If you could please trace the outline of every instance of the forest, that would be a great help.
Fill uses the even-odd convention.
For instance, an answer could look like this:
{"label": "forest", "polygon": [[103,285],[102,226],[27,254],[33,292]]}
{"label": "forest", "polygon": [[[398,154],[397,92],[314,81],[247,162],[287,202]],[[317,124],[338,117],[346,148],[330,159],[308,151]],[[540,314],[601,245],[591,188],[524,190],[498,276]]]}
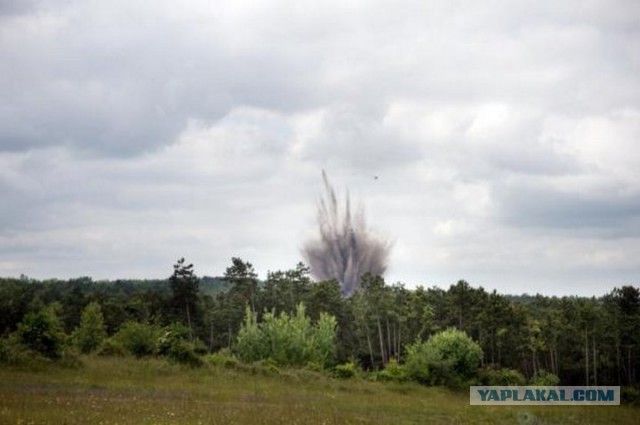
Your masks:
{"label": "forest", "polygon": [[[490,292],[461,280],[445,290],[437,287],[408,289],[402,283],[388,284],[382,277],[365,274],[357,290],[345,297],[336,280],[314,282],[307,267],[301,262],[289,270],[269,272],[264,280],[259,279],[251,263],[235,257],[221,277],[198,277],[193,265],[181,258],[173,267],[173,273],[165,280],[136,280],[94,281],[89,277],[67,280],[36,280],[25,277],[0,279],[0,363],[15,363],[30,353],[57,360],[76,352],[108,355],[165,356],[197,367],[202,356],[226,356],[246,362],[261,361],[327,370],[348,376],[355,369],[377,374],[380,379],[413,379],[426,384],[459,386],[470,383],[531,383],[573,385],[622,385],[625,397],[638,398],[640,357],[640,290],[634,286],[621,286],[600,297],[552,297],[541,295],[509,295]],[[429,342],[443,344],[462,335],[477,354],[470,370],[464,373],[456,364],[454,376],[434,369],[428,377],[420,375],[420,355],[428,356]],[[310,340],[290,342],[291,335],[306,335]],[[432,356],[425,368],[438,362]]]}

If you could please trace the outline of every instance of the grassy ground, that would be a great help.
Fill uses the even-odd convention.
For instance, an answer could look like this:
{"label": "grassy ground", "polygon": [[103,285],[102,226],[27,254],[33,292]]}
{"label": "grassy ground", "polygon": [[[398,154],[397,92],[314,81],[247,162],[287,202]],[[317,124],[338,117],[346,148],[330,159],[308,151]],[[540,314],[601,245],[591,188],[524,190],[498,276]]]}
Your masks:
{"label": "grassy ground", "polygon": [[142,360],[92,357],[83,359],[84,366],[72,369],[50,366],[31,371],[0,367],[0,424],[535,424],[636,424],[640,415],[640,409],[623,406],[538,406],[530,407],[486,406],[469,406],[468,393],[456,393],[440,388],[429,388],[411,384],[381,383],[353,380],[344,381],[330,378],[318,373],[303,371],[273,371],[267,374],[264,369],[229,369],[210,367],[192,370],[154,359]]}

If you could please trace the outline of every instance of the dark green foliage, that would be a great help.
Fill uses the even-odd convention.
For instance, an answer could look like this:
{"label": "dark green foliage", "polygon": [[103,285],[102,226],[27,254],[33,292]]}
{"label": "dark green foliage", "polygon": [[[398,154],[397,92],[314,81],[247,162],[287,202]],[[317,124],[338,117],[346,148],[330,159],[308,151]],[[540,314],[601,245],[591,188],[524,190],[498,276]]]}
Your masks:
{"label": "dark green foliage", "polygon": [[169,360],[174,362],[188,365],[194,367],[200,366],[202,362],[199,356],[202,352],[202,343],[198,341],[192,342],[190,339],[190,329],[179,323],[175,323],[166,327],[161,331],[161,335],[158,340],[158,353],[166,356]]}
{"label": "dark green foliage", "polygon": [[152,355],[157,353],[159,346],[159,339],[161,332],[157,327],[152,325],[130,321],[124,324],[115,336],[115,340],[119,343],[131,354],[140,357]]}
{"label": "dark green foliage", "polygon": [[163,328],[160,333],[160,337],[158,339],[158,353],[162,355],[167,355],[173,346],[182,341],[190,341],[190,329],[180,323],[174,323]]}
{"label": "dark green foliage", "polygon": [[532,378],[530,383],[531,385],[548,386],[554,386],[560,384],[560,379],[554,374],[542,370],[537,373],[537,375]]}
{"label": "dark green foliage", "polygon": [[621,389],[621,402],[625,404],[636,406],[640,406],[640,388],[628,386]]}
{"label": "dark green foliage", "polygon": [[89,278],[79,278],[70,281],[71,290],[66,293],[61,302],[62,308],[61,317],[64,329],[67,333],[71,333],[79,324],[81,319],[81,315],[87,303],[85,292],[83,287],[91,284],[92,280]]}
{"label": "dark green foliage", "polygon": [[128,318],[127,312],[124,307],[126,300],[114,295],[111,299],[107,300],[101,307],[105,324],[106,331],[108,335],[114,335],[125,321],[134,319]]}
{"label": "dark green foliage", "polygon": [[185,259],[181,258],[174,266],[174,271],[169,280],[170,287],[172,292],[172,297],[171,301],[174,313],[179,320],[192,332],[196,323],[200,322],[200,312],[198,306],[199,279],[194,275],[193,264],[185,265]]}
{"label": "dark green foliage", "polygon": [[102,356],[117,356],[119,357],[124,356],[128,353],[127,350],[120,340],[115,337],[110,337],[112,338],[105,339],[101,345],[98,350],[98,354]]}
{"label": "dark green foliage", "polygon": [[[336,281],[311,282],[305,265],[299,264],[293,269],[268,273],[265,283],[261,283],[250,263],[235,257],[223,278],[196,279],[192,266],[181,260],[174,269],[173,289],[170,280],[122,280],[110,282],[82,278],[69,280],[0,279],[0,335],[5,338],[0,354],[4,361],[17,362],[22,357],[46,364],[53,358],[59,363],[69,350],[66,341],[72,342],[79,351],[92,351],[100,338],[81,337],[83,311],[94,302],[100,305],[107,337],[112,337],[121,329],[129,331],[126,321],[153,324],[155,339],[132,334],[104,340],[97,350],[100,354],[119,355],[131,352],[132,345],[124,339],[148,341],[132,351],[169,356],[169,348],[162,345],[163,331],[175,321],[183,325],[177,351],[192,352],[199,356],[223,349],[234,350],[247,305],[260,325],[267,316],[260,312],[273,312],[271,322],[276,323],[282,312],[295,319],[297,303],[303,302],[312,325],[324,312],[334,316],[336,321],[334,362],[344,363],[351,359],[374,376],[384,379],[396,367],[409,367],[407,347],[428,339],[451,326],[463,331],[479,344],[483,352],[484,368],[478,378],[482,382],[520,382],[520,374],[530,380],[543,378],[545,370],[560,378],[563,385],[637,385],[640,377],[640,292],[637,287],[623,286],[600,298],[527,296],[509,296],[487,292],[462,280],[447,288],[406,288],[401,284],[389,285],[379,276],[363,276],[361,288],[349,298],[343,297]],[[433,369],[425,364],[417,378],[429,383],[439,382]],[[301,360],[304,356],[291,353],[299,366],[318,369],[328,364]],[[59,318],[52,321],[41,316],[46,308]],[[72,339],[64,334],[74,330]],[[46,359],[40,351],[50,353]]]}
{"label": "dark green foliage", "polygon": [[14,334],[6,338],[0,338],[0,364],[23,368],[31,370],[39,369],[51,361],[51,359],[45,357],[41,354],[27,347],[20,342],[16,334]]}
{"label": "dark green foliage", "polygon": [[482,368],[479,372],[478,380],[481,385],[496,386],[505,386],[509,385],[518,386],[526,385],[526,379],[518,370],[508,369]]}
{"label": "dark green foliage", "polygon": [[258,290],[258,279],[252,264],[244,261],[237,257],[233,257],[231,266],[226,269],[224,277],[225,281],[231,284],[229,294],[235,302],[235,304],[249,305],[254,313],[257,311],[256,306],[256,297]]}
{"label": "dark green foliage", "polygon": [[[309,269],[300,262],[294,270],[269,272],[265,283],[262,289],[259,293],[259,299],[258,304],[261,306],[267,306],[276,313],[285,312],[289,314],[294,313],[297,305],[301,302],[306,300],[308,305],[316,303],[309,303],[307,298],[311,287],[311,281],[309,277]],[[313,315],[313,312],[308,312],[313,319],[319,317]],[[330,310],[324,309],[324,313]]]}
{"label": "dark green foliage", "polygon": [[55,311],[54,307],[48,307],[35,313],[31,313],[27,314],[21,324],[18,326],[17,333],[19,340],[22,344],[46,357],[53,359],[57,359],[61,357],[65,339],[62,324]]}
{"label": "dark green foliage", "polygon": [[43,285],[24,279],[20,280],[16,279],[0,279],[0,335],[7,334],[16,330],[18,324],[22,321],[24,316],[28,313],[30,304]]}
{"label": "dark green foliage", "polygon": [[202,360],[196,352],[194,343],[182,340],[171,345],[167,352],[167,357],[170,361],[194,367],[198,367],[203,364]]}

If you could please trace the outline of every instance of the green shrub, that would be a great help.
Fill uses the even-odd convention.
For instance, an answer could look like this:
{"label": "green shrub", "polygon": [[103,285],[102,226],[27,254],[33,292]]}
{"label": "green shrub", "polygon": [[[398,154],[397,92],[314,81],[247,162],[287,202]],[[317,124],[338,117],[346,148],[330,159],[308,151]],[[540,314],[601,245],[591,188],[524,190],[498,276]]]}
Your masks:
{"label": "green shrub", "polygon": [[334,375],[339,378],[344,379],[350,379],[355,377],[359,375],[359,366],[355,363],[350,361],[346,363],[338,365],[334,369]]}
{"label": "green shrub", "polygon": [[101,345],[98,349],[97,354],[103,356],[116,356],[121,357],[127,355],[127,350],[121,342],[116,339],[112,337],[113,338],[108,338],[103,341]]}
{"label": "green shrub", "polygon": [[198,340],[194,342],[190,341],[191,335],[191,331],[185,325],[178,323],[174,323],[162,329],[158,342],[158,353],[166,356],[171,362],[183,364],[193,367],[197,367],[202,365],[202,361],[197,353],[204,351],[206,353],[206,348],[202,342]]}
{"label": "green shrub", "polygon": [[277,375],[281,372],[277,362],[272,359],[268,358],[254,363],[252,366],[252,370],[254,373],[258,373],[266,376]]}
{"label": "green shrub", "polygon": [[431,384],[430,375],[430,362],[428,356],[427,346],[425,342],[416,342],[408,347],[405,365],[409,378],[423,384]]}
{"label": "green shrub", "polygon": [[159,344],[160,331],[156,326],[130,321],[124,323],[114,338],[131,354],[140,357],[152,355],[157,353]]}
{"label": "green shrub", "polygon": [[169,348],[167,354],[167,358],[172,362],[187,365],[191,367],[198,367],[202,365],[202,361],[200,357],[196,354],[194,344],[190,342],[184,341],[178,341]]}
{"label": "green shrub", "polygon": [[209,354],[205,357],[205,361],[210,364],[217,367],[221,367],[228,368],[232,369],[237,367],[239,363],[236,357],[232,354],[230,350],[225,347],[217,352]]}
{"label": "green shrub", "polygon": [[77,369],[83,366],[83,363],[78,353],[74,350],[66,350],[56,364],[62,368],[71,369]]}
{"label": "green shrub", "polygon": [[20,368],[24,368],[30,370],[39,370],[51,363],[51,359],[45,357],[41,354],[27,347],[20,342],[17,335],[13,334],[6,338],[0,339],[0,364],[4,364]]}
{"label": "green shrub", "polygon": [[174,323],[163,328],[158,339],[158,354],[163,355],[168,355],[172,348],[172,347],[182,341],[186,341],[190,339],[190,329],[180,323]]}
{"label": "green shrub", "polygon": [[57,359],[61,357],[63,347],[66,337],[63,331],[63,326],[52,306],[41,310],[36,313],[31,313],[27,314],[19,325],[17,331],[19,342],[31,349],[50,359]]}
{"label": "green shrub", "polygon": [[206,355],[209,351],[207,347],[204,342],[199,339],[197,339],[193,341],[193,347],[194,351],[197,355],[202,356]]}
{"label": "green shrub", "polygon": [[419,341],[408,347],[405,366],[410,378],[425,384],[436,385],[445,385],[453,387],[460,387],[476,376],[482,353],[480,346],[462,331],[451,328],[431,336],[427,342]]}
{"label": "green shrub", "polygon": [[621,389],[621,402],[625,404],[636,406],[640,406],[640,388],[636,387],[628,386],[623,386]]}
{"label": "green shrub", "polygon": [[319,364],[326,367],[333,362],[335,350],[336,328],[336,319],[332,316],[322,313],[316,324],[312,324],[310,319],[306,314],[304,306],[301,302],[298,306],[295,315],[283,313],[277,316],[272,312],[265,313],[262,323],[258,323],[257,318],[252,311],[247,308],[245,320],[238,334],[236,348],[239,357],[246,362],[253,362],[270,359],[278,365],[303,366],[311,362]]}
{"label": "green shrub", "polygon": [[316,372],[320,372],[324,369],[323,365],[313,361],[311,361],[307,363],[304,368],[309,371]]}
{"label": "green shrub", "polygon": [[521,386],[526,384],[526,378],[521,373],[516,370],[510,369],[502,369],[486,368],[479,371],[479,381],[481,385],[496,386],[506,386],[510,385],[515,386]]}
{"label": "green shrub", "polygon": [[80,324],[74,332],[72,338],[75,345],[82,353],[89,353],[99,348],[106,336],[106,332],[102,313],[99,303],[93,302],[86,306],[83,311]]}
{"label": "green shrub", "polygon": [[409,375],[407,370],[405,366],[399,364],[395,358],[391,358],[387,364],[384,369],[376,373],[376,380],[385,381],[405,382],[409,379]]}
{"label": "green shrub", "polygon": [[554,374],[541,370],[538,374],[533,377],[530,382],[531,385],[540,386],[554,386],[559,385],[560,381],[559,377]]}

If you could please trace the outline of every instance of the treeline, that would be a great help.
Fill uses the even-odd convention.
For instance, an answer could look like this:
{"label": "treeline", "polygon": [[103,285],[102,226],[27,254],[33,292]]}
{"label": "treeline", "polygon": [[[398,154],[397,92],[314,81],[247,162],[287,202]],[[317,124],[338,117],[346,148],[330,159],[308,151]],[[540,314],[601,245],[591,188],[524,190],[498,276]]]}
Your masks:
{"label": "treeline", "polygon": [[202,351],[237,350],[240,331],[247,333],[247,314],[255,321],[254,326],[266,320],[275,323],[283,318],[301,317],[299,310],[303,304],[305,317],[315,324],[333,316],[336,325],[335,350],[331,357],[331,364],[356,364],[365,369],[374,370],[405,363],[408,349],[450,328],[464,332],[481,347],[481,366],[483,370],[516,370],[529,379],[547,374],[557,375],[563,385],[612,385],[635,386],[639,385],[640,349],[640,290],[635,286],[622,286],[599,298],[530,296],[508,296],[473,287],[461,280],[446,290],[435,287],[408,289],[401,284],[388,285],[381,277],[369,275],[362,276],[359,290],[347,298],[342,296],[340,285],[335,281],[312,282],[307,266],[299,264],[291,270],[271,272],[260,282],[251,264],[234,257],[221,278],[197,278],[193,266],[181,260],[175,265],[173,274],[167,280],[99,282],[86,278],[64,281],[36,281],[25,277],[0,279],[0,334],[5,338],[18,332],[26,317],[33,322],[36,312],[48,311],[60,320],[60,331],[68,335],[77,335],[88,305],[99,306],[101,324],[107,337],[134,331],[133,323],[154,325],[158,330],[173,327]]}

